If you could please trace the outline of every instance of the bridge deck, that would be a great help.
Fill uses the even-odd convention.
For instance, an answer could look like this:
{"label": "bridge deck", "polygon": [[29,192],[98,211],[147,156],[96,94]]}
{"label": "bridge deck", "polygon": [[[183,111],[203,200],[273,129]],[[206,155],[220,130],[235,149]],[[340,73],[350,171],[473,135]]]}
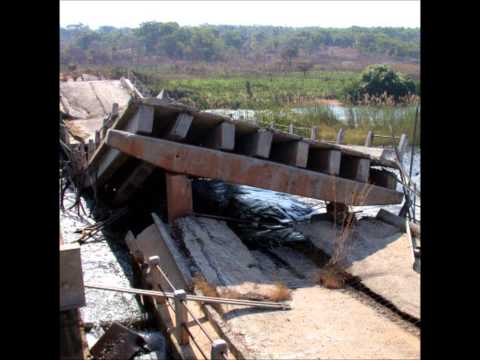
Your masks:
{"label": "bridge deck", "polygon": [[[379,165],[393,167],[394,163],[388,159],[387,150],[361,147],[352,147],[316,141],[276,130],[262,128],[252,123],[237,121],[215,114],[200,112],[186,106],[157,99],[132,100],[112,126],[107,137],[99,145],[89,162],[89,172],[96,175],[90,177],[88,184],[101,186],[117,174],[127,161],[133,157],[142,160],[137,165],[140,171],[134,171],[120,181],[120,188],[125,189],[130,183],[138,187],[147,178],[155,166],[170,172],[179,173],[197,177],[206,177],[314,198],[351,204],[375,205],[400,203],[403,195],[395,191],[395,182],[387,179],[392,176],[387,172],[372,171],[371,166]],[[127,201],[129,196],[122,196],[122,201]]]}

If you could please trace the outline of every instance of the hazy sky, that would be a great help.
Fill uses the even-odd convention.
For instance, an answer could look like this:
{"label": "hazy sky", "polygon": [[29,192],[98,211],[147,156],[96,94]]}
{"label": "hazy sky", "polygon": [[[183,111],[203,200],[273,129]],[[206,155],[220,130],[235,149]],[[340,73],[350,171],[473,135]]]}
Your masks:
{"label": "hazy sky", "polygon": [[119,27],[137,27],[140,23],[148,21],[157,21],[161,22],[174,21],[181,25],[217,24],[236,25],[270,25],[299,27],[304,26],[338,27],[365,26],[420,27],[420,1],[307,1],[152,1],[62,1],[60,3],[60,25],[63,27],[70,24],[82,23],[94,29],[104,25]]}

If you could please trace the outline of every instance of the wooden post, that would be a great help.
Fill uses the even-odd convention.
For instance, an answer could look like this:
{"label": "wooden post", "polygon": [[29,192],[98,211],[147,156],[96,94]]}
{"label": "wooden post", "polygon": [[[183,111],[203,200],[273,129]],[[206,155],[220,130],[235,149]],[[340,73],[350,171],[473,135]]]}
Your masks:
{"label": "wooden post", "polygon": [[345,132],[343,128],[340,128],[337,135],[336,142],[338,144],[342,144],[344,139],[344,134]]}
{"label": "wooden post", "polygon": [[100,138],[103,139],[105,138],[106,133],[107,129],[107,125],[108,119],[109,118],[105,117],[102,122],[102,126],[100,134]]}
{"label": "wooden post", "polygon": [[288,129],[289,134],[293,134],[294,132],[293,125],[294,124],[290,123]]}
{"label": "wooden post", "polygon": [[223,360],[227,358],[228,347],[227,346],[226,342],[222,339],[217,339],[213,341],[211,351],[211,360]]}
{"label": "wooden post", "polygon": [[88,142],[88,160],[90,160],[92,156],[95,151],[95,144],[93,140],[93,139],[90,138]]}
{"label": "wooden post", "polygon": [[101,141],[100,136],[100,131],[98,130],[96,131],[95,132],[95,147],[97,148],[100,144]]}
{"label": "wooden post", "polygon": [[318,127],[314,126],[312,127],[311,128],[310,134],[311,132],[310,136],[312,140],[317,140],[318,136]]}
{"label": "wooden post", "polygon": [[365,146],[367,147],[371,147],[373,144],[373,139],[374,135],[372,131],[370,130],[367,134],[366,140],[365,142]]}
{"label": "wooden post", "polygon": [[176,329],[175,329],[177,340],[180,345],[187,345],[189,342],[189,334],[185,329],[183,325],[187,326],[188,320],[188,314],[185,308],[185,304],[184,302],[186,298],[186,294],[185,290],[175,290],[174,292],[175,300],[174,298],[175,304],[175,311]]}
{"label": "wooden post", "polygon": [[398,147],[398,151],[400,155],[402,155],[406,149],[406,148],[408,144],[408,139],[406,134],[404,133],[403,133],[400,138],[400,139]]}

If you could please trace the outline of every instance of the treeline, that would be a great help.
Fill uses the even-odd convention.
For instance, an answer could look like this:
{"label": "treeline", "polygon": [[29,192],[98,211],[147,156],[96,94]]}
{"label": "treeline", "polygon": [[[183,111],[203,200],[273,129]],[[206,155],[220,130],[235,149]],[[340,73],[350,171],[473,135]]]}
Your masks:
{"label": "treeline", "polygon": [[139,64],[149,59],[163,57],[173,60],[198,61],[212,62],[223,61],[240,57],[245,59],[256,60],[260,56],[281,59],[289,63],[297,57],[311,57],[331,47],[354,48],[367,55],[386,55],[400,60],[419,61],[420,30],[407,28],[376,28],[353,27],[345,29],[312,27],[296,28],[265,26],[221,26],[206,25],[190,27],[180,26],[176,23],[147,22],[142,24],[137,28],[119,28],[104,26],[94,30],[81,24],[67,26],[60,29],[60,41],[61,61],[62,65],[75,64]]}

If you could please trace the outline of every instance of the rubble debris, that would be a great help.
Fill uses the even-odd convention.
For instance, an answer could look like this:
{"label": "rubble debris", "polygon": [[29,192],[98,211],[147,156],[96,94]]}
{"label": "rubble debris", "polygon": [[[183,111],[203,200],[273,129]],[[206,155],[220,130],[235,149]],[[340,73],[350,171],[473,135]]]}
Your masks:
{"label": "rubble debris", "polygon": [[96,360],[129,360],[136,354],[142,350],[146,344],[145,339],[140,335],[117,322],[114,322],[110,328],[105,333],[95,344],[90,351]]}

